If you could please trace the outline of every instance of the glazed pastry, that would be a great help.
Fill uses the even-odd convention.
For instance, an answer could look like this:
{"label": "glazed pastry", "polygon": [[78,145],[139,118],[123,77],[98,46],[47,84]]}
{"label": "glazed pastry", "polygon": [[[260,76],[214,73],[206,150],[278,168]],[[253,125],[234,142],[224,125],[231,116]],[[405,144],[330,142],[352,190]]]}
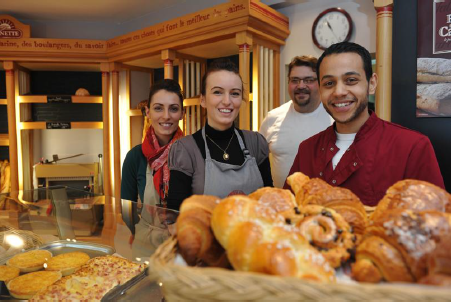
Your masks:
{"label": "glazed pastry", "polygon": [[[451,221],[450,214],[437,211],[415,211],[404,209],[389,209],[381,214],[366,230],[364,235],[365,239],[358,247],[356,256],[357,262],[353,266],[353,277],[359,281],[376,282],[380,279],[370,281],[364,278],[365,274],[360,272],[360,268],[370,268],[363,260],[369,260],[381,274],[381,279],[388,281],[411,281],[407,279],[384,274],[395,270],[401,274],[407,272],[413,277],[412,281],[419,281],[430,273],[435,274],[442,273],[442,269],[451,257],[451,252],[447,247],[451,234]],[[403,274],[408,278],[409,274]],[[376,237],[382,239],[378,241]],[[383,262],[379,260],[388,260]]]}
{"label": "glazed pastry", "polygon": [[270,207],[272,204],[255,200],[248,197],[236,195],[223,199],[214,209],[211,221],[213,231],[220,244],[226,249],[228,258],[235,270],[258,272],[275,275],[295,277],[326,282],[335,280],[334,270],[324,258],[302,235],[296,227],[286,220],[282,214],[288,210],[277,206]]}
{"label": "glazed pastry", "polygon": [[450,213],[451,203],[451,195],[447,192],[439,187],[428,182],[416,180],[407,179],[398,182],[388,188],[386,194],[378,204],[374,212],[370,217],[370,220],[377,220],[386,210],[393,209],[398,209],[427,210],[435,210]]}
{"label": "glazed pastry", "polygon": [[224,249],[220,246],[211,230],[211,218],[212,212],[216,205],[220,201],[218,197],[213,196],[193,195],[182,202],[180,209],[180,213],[176,222],[177,236],[179,251],[184,259],[188,264],[193,266],[201,263],[206,265],[220,267],[229,267],[229,265]]}

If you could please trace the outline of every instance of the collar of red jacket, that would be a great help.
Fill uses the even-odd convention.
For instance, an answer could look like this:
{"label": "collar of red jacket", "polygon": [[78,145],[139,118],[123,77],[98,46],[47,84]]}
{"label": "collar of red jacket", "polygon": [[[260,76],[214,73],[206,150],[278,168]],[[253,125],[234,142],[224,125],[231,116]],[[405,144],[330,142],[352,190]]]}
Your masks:
{"label": "collar of red jacket", "polygon": [[[363,124],[359,131],[356,135],[354,141],[355,142],[362,139],[366,137],[369,132],[374,128],[380,119],[379,119],[373,111],[369,110],[368,111],[370,116],[367,121]],[[336,135],[335,131],[336,127],[336,122],[334,122],[334,123],[329,129],[329,140],[332,140],[336,141]]]}

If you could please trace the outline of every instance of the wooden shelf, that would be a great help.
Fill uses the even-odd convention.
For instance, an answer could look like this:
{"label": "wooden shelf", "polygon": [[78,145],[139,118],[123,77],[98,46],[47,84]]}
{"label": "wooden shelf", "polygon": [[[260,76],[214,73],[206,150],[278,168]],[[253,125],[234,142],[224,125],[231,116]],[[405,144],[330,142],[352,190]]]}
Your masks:
{"label": "wooden shelf", "polygon": [[0,105],[7,105],[7,99],[0,99]]}
{"label": "wooden shelf", "polygon": [[200,96],[196,96],[198,97],[189,98],[184,100],[183,105],[184,107],[189,106],[200,105]]}
{"label": "wooden shelf", "polygon": [[[71,126],[71,129],[102,129],[103,127],[103,122],[70,122]],[[20,125],[20,129],[28,130],[29,129],[47,129],[46,126],[46,122],[21,122]]]}
{"label": "wooden shelf", "polygon": [[126,113],[127,115],[131,117],[138,116],[142,116],[142,113],[140,109],[129,109]]}
{"label": "wooden shelf", "polygon": [[[47,95],[23,95],[19,97],[20,103],[47,103]],[[72,99],[72,103],[102,103],[102,96],[76,96],[75,95],[71,96]]]}
{"label": "wooden shelf", "polygon": [[9,146],[9,135],[7,134],[0,134],[0,146]]}

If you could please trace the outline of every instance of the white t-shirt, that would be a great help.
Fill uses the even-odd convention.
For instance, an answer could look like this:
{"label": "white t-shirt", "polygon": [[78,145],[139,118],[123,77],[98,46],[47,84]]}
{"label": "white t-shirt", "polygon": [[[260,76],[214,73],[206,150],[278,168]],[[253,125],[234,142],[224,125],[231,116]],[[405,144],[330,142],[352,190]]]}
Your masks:
{"label": "white t-shirt", "polygon": [[275,187],[282,188],[285,182],[298,150],[300,143],[306,139],[324,130],[332,124],[333,120],[325,110],[321,102],[316,110],[310,113],[300,113],[295,110],[292,101],[289,101],[279,107],[270,111],[262,123],[259,131],[265,138],[269,145],[273,182]]}
{"label": "white t-shirt", "polygon": [[337,139],[336,141],[336,145],[339,149],[339,150],[334,156],[332,159],[333,169],[334,171],[341,158],[349,147],[353,142],[356,135],[356,133],[350,134],[341,134],[336,132]]}

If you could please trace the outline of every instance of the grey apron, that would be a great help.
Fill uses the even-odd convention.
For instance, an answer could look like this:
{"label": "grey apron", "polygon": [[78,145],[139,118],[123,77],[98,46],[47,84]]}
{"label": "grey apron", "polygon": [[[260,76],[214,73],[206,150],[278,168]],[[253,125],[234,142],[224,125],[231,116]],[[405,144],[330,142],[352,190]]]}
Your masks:
{"label": "grey apron", "polygon": [[242,165],[235,165],[219,162],[211,158],[210,152],[207,145],[206,138],[205,129],[203,126],[202,135],[205,145],[206,154],[205,167],[205,175],[204,194],[217,196],[223,198],[233,194],[245,194],[247,195],[255,191],[259,188],[263,187],[264,183],[255,158],[251,156],[242,139],[242,138],[236,129],[234,129],[237,138],[244,155],[245,160]]}
{"label": "grey apron", "polygon": [[134,258],[140,257],[141,258],[145,257],[147,258],[151,256],[160,244],[162,244],[170,235],[166,226],[160,221],[158,209],[154,208],[160,202],[160,198],[154,186],[153,179],[153,173],[149,165],[147,165],[146,180],[143,205],[140,220],[135,226],[135,231],[136,231],[134,240],[132,247]]}

